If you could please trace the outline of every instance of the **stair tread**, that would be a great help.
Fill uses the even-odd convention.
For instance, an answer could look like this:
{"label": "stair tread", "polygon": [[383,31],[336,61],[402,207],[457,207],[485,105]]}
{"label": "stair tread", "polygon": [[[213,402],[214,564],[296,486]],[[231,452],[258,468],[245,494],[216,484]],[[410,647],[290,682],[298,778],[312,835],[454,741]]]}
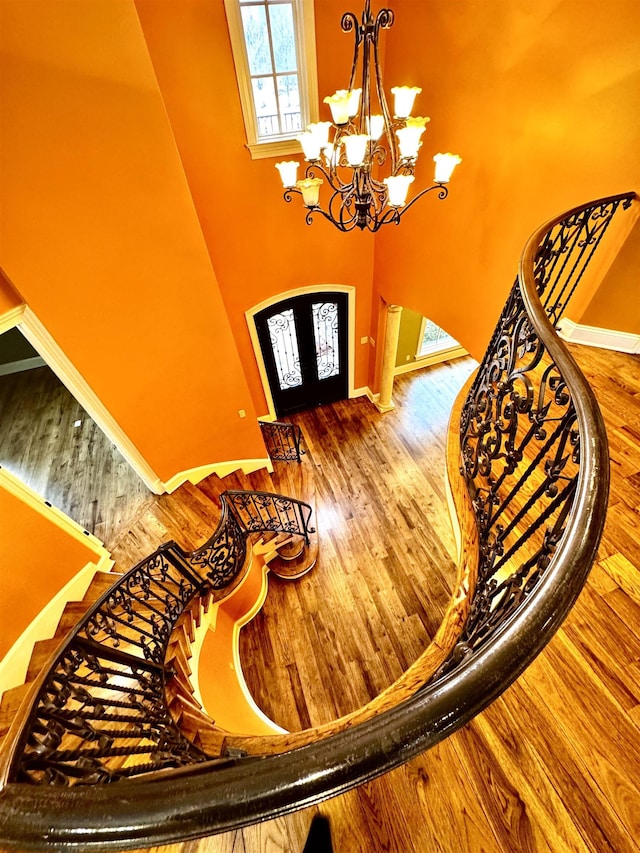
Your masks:
{"label": "stair tread", "polygon": [[23,700],[30,689],[31,685],[29,682],[23,684],[5,691],[2,695],[2,699],[0,703],[0,738],[4,737],[8,731],[15,716],[18,711]]}
{"label": "stair tread", "polygon": [[32,681],[41,671],[51,656],[60,645],[61,638],[53,636],[53,638],[37,641],[34,646],[29,663],[25,680],[28,682]]}

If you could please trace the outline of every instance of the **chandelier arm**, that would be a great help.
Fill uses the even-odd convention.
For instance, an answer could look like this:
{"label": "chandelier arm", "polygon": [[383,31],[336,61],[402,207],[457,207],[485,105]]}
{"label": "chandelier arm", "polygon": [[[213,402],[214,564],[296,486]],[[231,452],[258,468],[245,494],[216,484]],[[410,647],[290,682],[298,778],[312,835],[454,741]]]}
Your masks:
{"label": "chandelier arm", "polygon": [[320,172],[324,177],[333,191],[342,195],[346,195],[353,190],[353,183],[347,184],[343,183],[338,176],[337,171],[331,168],[327,169],[320,161],[315,161],[308,164],[305,171],[305,176],[313,178],[317,176],[315,172]]}
{"label": "chandelier arm", "polygon": [[355,193],[355,189],[349,185],[348,192],[342,194],[338,191],[334,192],[329,202],[328,208],[330,219],[336,223],[340,223],[339,227],[343,230],[347,231],[354,227],[357,217],[357,209],[353,210],[356,203],[354,199]]}
{"label": "chandelier arm", "polygon": [[438,195],[439,199],[444,200],[448,195],[448,187],[444,184],[438,183],[424,189],[413,198],[402,208],[390,208],[380,220],[375,230],[377,230],[381,225],[390,223],[399,224],[400,220],[413,205],[426,194],[435,190],[439,190]]}
{"label": "chandelier arm", "polygon": [[[381,28],[390,28],[395,20],[391,9],[381,9],[376,19],[374,39],[373,38],[375,81],[377,95],[383,116],[385,128],[385,134],[389,148],[390,158],[390,174],[395,176],[398,164],[398,147],[394,125],[387,102],[383,84],[378,52],[378,33]],[[386,151],[385,156],[378,161],[380,165],[386,160]],[[376,146],[383,150],[382,146]]]}
{"label": "chandelier arm", "polygon": [[324,210],[319,206],[316,206],[307,210],[306,219],[307,224],[312,224],[312,218],[314,214],[318,213],[320,214],[340,230],[344,232],[350,231],[354,226],[349,227],[343,223],[340,219],[336,219],[329,213]]}
{"label": "chandelier arm", "polygon": [[284,190],[283,195],[284,200],[288,203],[292,202],[293,197],[292,192],[301,196],[302,194],[301,190],[295,187],[289,187]]}
{"label": "chandelier arm", "polygon": [[353,30],[354,34],[354,51],[350,81],[349,85],[349,89],[353,89],[356,75],[358,62],[360,45],[363,38],[363,31],[354,13],[350,12],[346,12],[341,19],[341,27],[343,31],[347,33]]}

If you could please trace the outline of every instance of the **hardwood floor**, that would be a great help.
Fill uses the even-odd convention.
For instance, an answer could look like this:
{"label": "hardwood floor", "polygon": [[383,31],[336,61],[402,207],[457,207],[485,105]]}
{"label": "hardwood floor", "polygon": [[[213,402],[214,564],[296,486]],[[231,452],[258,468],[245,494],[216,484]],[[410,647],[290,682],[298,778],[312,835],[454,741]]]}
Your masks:
{"label": "hardwood floor", "polygon": [[[434,853],[529,853],[577,851],[631,853],[640,849],[640,536],[640,358],[605,351],[581,350],[576,353],[602,404],[611,444],[612,482],[609,514],[598,562],[574,610],[547,648],[508,691],[461,731],[400,769],[326,803],[245,830],[154,850],[164,853],[213,853],[302,852],[313,815],[321,812],[330,819],[335,853],[375,851]],[[383,417],[358,400],[340,405],[341,425],[328,409],[301,416],[303,426],[309,418],[313,460],[320,465],[321,482],[333,477],[343,492],[320,488],[329,506],[318,511],[328,526],[320,534],[329,564],[337,553],[346,573],[360,574],[370,596],[376,588],[368,561],[389,559],[379,552],[377,524],[388,495],[379,481],[369,502],[363,491],[361,459],[338,475],[322,468],[330,453],[347,462],[347,445],[366,444],[389,441],[387,463],[375,452],[373,469],[381,482],[390,474],[400,481],[409,455],[417,454],[425,435],[434,445],[421,457],[425,483],[436,479],[440,467],[438,430],[444,427],[446,405],[432,402],[418,415],[417,405],[430,382],[438,386],[440,368],[403,377],[394,396],[399,409]],[[317,615],[326,595],[324,583],[343,582],[323,564],[308,577],[309,591],[290,595]],[[313,645],[313,655],[334,656],[335,616],[321,632],[302,631]],[[394,534],[411,542],[412,528],[402,512],[394,509]],[[279,629],[288,616],[268,613],[272,603],[284,600],[270,594],[262,619]],[[271,636],[272,661],[288,658],[284,640]],[[429,511],[438,487],[432,484],[430,497],[414,495],[417,504]],[[398,630],[399,616],[388,605],[386,632]],[[367,512],[366,531],[357,535],[355,517],[361,510]],[[345,494],[348,526],[339,517],[340,494]],[[396,651],[392,643],[381,650],[381,660],[387,652],[396,667]],[[344,701],[334,688],[326,699],[329,705]],[[365,545],[366,564],[359,556],[355,543]],[[243,647],[245,654],[258,644],[257,636]],[[358,645],[341,639],[340,652]],[[411,521],[417,508],[408,506],[405,513]],[[322,666],[310,677],[322,680]],[[404,437],[393,439],[394,424]],[[365,636],[365,654],[371,639]]]}
{"label": "hardwood floor", "polygon": [[0,464],[87,530],[106,542],[112,541],[118,528],[150,498],[150,492],[113,445],[59,380],[48,366],[0,377]]}

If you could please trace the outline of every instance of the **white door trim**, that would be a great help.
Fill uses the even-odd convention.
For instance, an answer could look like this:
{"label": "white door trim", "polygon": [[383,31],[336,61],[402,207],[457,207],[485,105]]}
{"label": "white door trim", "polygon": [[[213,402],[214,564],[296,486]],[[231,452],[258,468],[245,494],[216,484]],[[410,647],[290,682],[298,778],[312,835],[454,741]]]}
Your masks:
{"label": "white door trim", "polygon": [[125,433],[86,381],[61,349],[28,305],[21,305],[0,316],[0,334],[17,326],[24,336],[37,351],[65,386],[119,451],[128,463],[152,492],[160,494],[166,491],[163,483],[137,448]]}
{"label": "white door trim", "polygon": [[355,307],[356,287],[346,285],[326,285],[311,285],[289,290],[275,295],[259,303],[246,311],[245,316],[268,408],[268,414],[262,417],[263,420],[276,420],[275,409],[255,322],[255,315],[270,306],[293,297],[308,294],[321,294],[334,292],[347,294],[348,300],[348,398],[356,396],[354,386],[355,338]]}

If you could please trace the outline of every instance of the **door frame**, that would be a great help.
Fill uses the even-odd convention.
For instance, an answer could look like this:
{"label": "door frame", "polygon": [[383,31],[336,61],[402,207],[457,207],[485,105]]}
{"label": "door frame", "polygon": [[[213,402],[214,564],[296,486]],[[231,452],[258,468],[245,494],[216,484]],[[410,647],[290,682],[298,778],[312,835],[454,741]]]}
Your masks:
{"label": "door frame", "polygon": [[162,495],[166,490],[164,484],[148,463],[77,369],[65,354],[29,306],[24,303],[0,315],[0,334],[14,327],[18,328],[27,340],[36,350],[50,368],[107,437],[115,446],[133,470],[153,493]]}
{"label": "door frame", "polygon": [[288,290],[275,295],[255,305],[244,312],[268,409],[268,414],[260,417],[264,420],[275,421],[276,417],[275,408],[255,322],[255,315],[268,308],[290,298],[308,294],[316,294],[343,293],[347,295],[347,351],[348,355],[347,388],[348,398],[355,396],[354,392],[355,358],[355,307],[356,287],[347,285],[310,285]]}

